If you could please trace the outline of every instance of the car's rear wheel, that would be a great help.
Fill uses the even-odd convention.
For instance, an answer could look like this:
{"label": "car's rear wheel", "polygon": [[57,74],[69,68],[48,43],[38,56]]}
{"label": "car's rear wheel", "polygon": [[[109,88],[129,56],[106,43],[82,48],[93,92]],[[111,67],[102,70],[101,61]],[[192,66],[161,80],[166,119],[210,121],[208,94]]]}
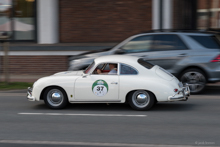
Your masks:
{"label": "car's rear wheel", "polygon": [[138,110],[148,110],[153,106],[155,102],[155,98],[153,94],[150,92],[142,90],[136,90],[138,91],[131,92],[128,96],[128,100],[129,104],[133,109]]}
{"label": "car's rear wheel", "polygon": [[186,70],[181,74],[180,79],[184,85],[184,83],[189,83],[190,93],[195,94],[201,93],[205,88],[207,82],[206,77],[204,73],[204,72],[199,69],[193,68]]}
{"label": "car's rear wheel", "polygon": [[68,104],[68,100],[65,92],[63,89],[56,87],[49,87],[51,88],[47,88],[44,93],[44,101],[47,106],[52,109],[59,109],[66,108],[64,107]]}

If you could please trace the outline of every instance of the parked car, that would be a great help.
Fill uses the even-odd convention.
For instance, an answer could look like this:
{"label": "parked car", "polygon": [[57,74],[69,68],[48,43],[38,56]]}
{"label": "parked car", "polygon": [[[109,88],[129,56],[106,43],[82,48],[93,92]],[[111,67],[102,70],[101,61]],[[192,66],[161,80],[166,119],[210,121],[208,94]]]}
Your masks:
{"label": "parked car", "polygon": [[78,70],[86,68],[90,64],[92,63],[95,58],[101,56],[106,55],[119,54],[123,54],[141,57],[153,64],[158,65],[162,67],[174,75],[180,80],[184,83],[188,83],[193,94],[199,93],[203,91],[205,87],[206,83],[211,83],[220,81],[220,45],[217,37],[215,33],[201,32],[185,32],[178,31],[174,32],[158,32],[144,33],[132,36],[110,49],[100,50],[96,52],[89,52],[74,56],[70,57],[69,70]]}
{"label": "parked car", "polygon": [[34,83],[33,88],[28,88],[27,94],[27,98],[32,101],[44,100],[49,107],[53,109],[57,109],[64,108],[68,102],[73,103],[123,103],[128,102],[133,109],[138,110],[149,110],[156,102],[177,101],[186,101],[190,95],[190,91],[188,85],[183,86],[183,84],[173,75],[164,69],[156,65],[154,65],[146,61],[142,58],[132,56],[114,55],[99,57],[84,71],[70,71],[57,73],[52,76],[45,77],[38,80]]}

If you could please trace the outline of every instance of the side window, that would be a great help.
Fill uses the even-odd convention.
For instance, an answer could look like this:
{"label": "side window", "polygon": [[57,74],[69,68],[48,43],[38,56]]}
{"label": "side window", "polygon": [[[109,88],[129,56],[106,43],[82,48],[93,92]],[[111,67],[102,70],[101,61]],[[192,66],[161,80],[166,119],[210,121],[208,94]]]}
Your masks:
{"label": "side window", "polygon": [[137,70],[130,66],[124,64],[120,64],[120,74],[123,75],[134,75],[138,74]]}
{"label": "side window", "polygon": [[103,68],[105,64],[103,63],[104,64],[99,64],[97,67],[97,69],[102,69]]}
{"label": "side window", "polygon": [[106,64],[103,70],[110,70],[109,65],[110,64]]}
{"label": "side window", "polygon": [[125,50],[126,53],[141,52],[149,51],[151,49],[153,36],[151,35],[147,35],[143,36],[140,36],[133,39],[127,43],[123,46],[122,45],[121,49]]}
{"label": "side window", "polygon": [[171,50],[182,50],[187,49],[186,45],[183,42],[177,35],[168,34],[166,35],[156,35],[154,36],[153,49],[155,51]]}
{"label": "side window", "polygon": [[101,63],[103,64],[99,64],[95,69],[92,74],[108,75],[117,75],[118,67],[117,69],[118,65],[117,63]]}
{"label": "side window", "polygon": [[206,48],[213,49],[219,49],[220,47],[220,45],[218,40],[216,36],[190,36],[190,37],[199,43]]}

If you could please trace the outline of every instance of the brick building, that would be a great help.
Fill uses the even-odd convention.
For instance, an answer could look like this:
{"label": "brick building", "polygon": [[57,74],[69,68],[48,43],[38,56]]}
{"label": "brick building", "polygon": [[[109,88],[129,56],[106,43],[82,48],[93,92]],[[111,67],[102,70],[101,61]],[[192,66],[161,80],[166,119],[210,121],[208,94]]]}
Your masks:
{"label": "brick building", "polygon": [[[0,31],[5,31],[9,33],[11,37],[10,56],[10,74],[33,74],[42,75],[49,74],[68,69],[68,56],[76,54],[76,50],[80,52],[85,50],[98,49],[111,46],[123,40],[132,35],[154,29],[191,29],[220,28],[220,5],[219,0],[131,0],[0,0]],[[3,73],[2,62],[0,62],[0,72]],[[4,52],[0,52],[1,57]]]}

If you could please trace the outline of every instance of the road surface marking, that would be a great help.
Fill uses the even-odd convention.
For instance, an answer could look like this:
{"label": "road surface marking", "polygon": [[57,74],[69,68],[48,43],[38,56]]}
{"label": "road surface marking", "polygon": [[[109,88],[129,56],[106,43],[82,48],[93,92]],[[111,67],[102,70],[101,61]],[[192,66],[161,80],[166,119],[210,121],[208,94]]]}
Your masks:
{"label": "road surface marking", "polygon": [[[137,144],[121,143],[105,143],[89,142],[67,142],[51,141],[38,141],[22,140],[0,140],[0,143],[15,144],[28,144],[49,145],[71,145],[88,146],[104,146],[121,147],[194,147],[198,145],[166,145],[150,144]],[[213,146],[204,146],[207,147],[215,147]]]}
{"label": "road surface marking", "polygon": [[148,115],[131,115],[115,114],[78,114],[62,113],[17,113],[20,115],[54,115],[69,116],[94,116],[109,117],[116,117],[114,116],[119,117],[145,117]]}

